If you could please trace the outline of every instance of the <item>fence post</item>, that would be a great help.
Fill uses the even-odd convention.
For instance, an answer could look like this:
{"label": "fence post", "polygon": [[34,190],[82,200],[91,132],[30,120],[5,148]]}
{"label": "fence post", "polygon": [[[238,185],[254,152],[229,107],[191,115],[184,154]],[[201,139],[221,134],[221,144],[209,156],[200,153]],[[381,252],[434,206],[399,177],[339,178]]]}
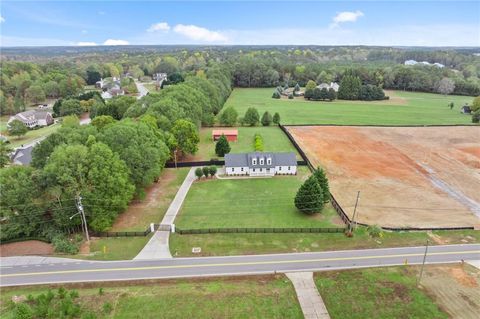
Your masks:
{"label": "fence post", "polygon": [[171,230],[170,228],[171,232],[171,233],[175,233],[175,224],[171,224]]}
{"label": "fence post", "polygon": [[154,228],[154,223],[151,223],[150,226],[150,232],[154,232],[155,231]]}

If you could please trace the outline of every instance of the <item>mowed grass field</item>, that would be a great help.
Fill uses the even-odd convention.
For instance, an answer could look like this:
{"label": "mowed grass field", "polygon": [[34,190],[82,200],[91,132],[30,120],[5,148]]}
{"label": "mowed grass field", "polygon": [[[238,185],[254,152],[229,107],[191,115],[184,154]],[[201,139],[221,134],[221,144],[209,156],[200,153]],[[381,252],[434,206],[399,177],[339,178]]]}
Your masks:
{"label": "mowed grass field", "polygon": [[430,319],[451,318],[448,314],[443,311],[426,292],[416,286],[416,278],[419,268],[415,267],[410,268],[404,267],[391,267],[389,268],[375,268],[356,270],[323,272],[315,274],[315,283],[332,319],[341,319],[345,318],[356,319],[362,319],[366,318],[377,319],[414,318]]}
{"label": "mowed grass field", "polygon": [[[432,245],[447,244],[468,244],[480,242],[480,232],[473,230],[450,231],[414,232],[384,232],[382,238],[372,238],[364,227],[359,227],[354,233],[354,237],[348,237],[341,233],[291,233],[251,234],[209,234],[189,235],[171,234],[169,244],[172,255],[181,257],[200,256],[215,256],[234,255],[299,252],[322,251],[394,247],[415,246],[423,246],[428,239]],[[197,254],[192,253],[192,247],[201,247],[201,253]]]}
{"label": "mowed grass field", "polygon": [[[107,288],[101,284],[86,284],[84,288],[67,288],[77,290],[80,296],[74,301],[82,306],[83,314],[91,313],[95,316],[90,318],[144,319],[153,318],[282,318],[304,318],[292,284],[282,275],[276,276],[264,276],[208,279],[200,279],[157,281],[127,284],[110,283]],[[27,288],[3,288],[0,300],[0,317],[5,319],[16,318],[10,302],[13,295],[35,296],[47,292],[48,288],[44,287],[29,287]],[[105,311],[107,302],[110,306],[111,311]],[[103,292],[99,294],[99,287],[103,287]],[[55,287],[52,292],[58,293]]]}
{"label": "mowed grass field", "polygon": [[[396,91],[388,91],[387,95],[391,96],[390,100],[368,102],[360,101],[351,101],[337,100],[332,102],[314,101],[307,101],[302,97],[291,100],[285,98],[279,99],[271,99],[273,88],[235,88],[224,107],[233,106],[242,117],[249,107],[255,107],[261,115],[267,110],[272,114],[278,112],[281,117],[281,123],[285,125],[304,124],[328,124],[371,125],[380,124],[384,125],[443,124],[471,124],[471,115],[460,114],[460,107],[467,103],[472,104],[473,97],[449,95],[445,96],[437,94]],[[447,106],[449,102],[454,102],[455,106],[451,111]]]}
{"label": "mowed grass field", "polygon": [[248,227],[342,227],[343,225],[331,206],[326,206],[322,213],[311,215],[301,213],[294,207],[294,198],[297,191],[303,182],[310,174],[307,167],[298,167],[299,173],[295,176],[276,176],[272,178],[238,179],[221,179],[196,181],[191,187],[184,202],[180,213],[175,220],[178,228],[225,228]]}
{"label": "mowed grass field", "polygon": [[220,128],[202,128],[200,131],[200,137],[199,150],[195,157],[198,160],[208,160],[219,157],[215,153],[215,143],[212,139],[212,131],[218,129],[238,129],[238,140],[235,142],[230,142],[231,149],[231,153],[254,152],[254,135],[258,133],[262,136],[264,143],[264,151],[269,152],[296,152],[298,159],[301,159],[296,150],[287,137],[277,126],[265,127],[259,126],[257,127]]}

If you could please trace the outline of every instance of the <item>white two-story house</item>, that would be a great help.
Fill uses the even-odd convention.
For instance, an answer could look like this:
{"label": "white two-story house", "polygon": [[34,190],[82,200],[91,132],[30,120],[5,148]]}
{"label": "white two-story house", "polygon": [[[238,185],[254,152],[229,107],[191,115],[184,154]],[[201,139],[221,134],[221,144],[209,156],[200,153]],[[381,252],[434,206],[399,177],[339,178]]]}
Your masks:
{"label": "white two-story house", "polygon": [[297,171],[297,165],[296,156],[294,152],[284,153],[255,152],[251,153],[229,154],[225,154],[225,170],[227,175],[237,175],[260,176],[272,176],[280,174],[289,175],[295,175]]}

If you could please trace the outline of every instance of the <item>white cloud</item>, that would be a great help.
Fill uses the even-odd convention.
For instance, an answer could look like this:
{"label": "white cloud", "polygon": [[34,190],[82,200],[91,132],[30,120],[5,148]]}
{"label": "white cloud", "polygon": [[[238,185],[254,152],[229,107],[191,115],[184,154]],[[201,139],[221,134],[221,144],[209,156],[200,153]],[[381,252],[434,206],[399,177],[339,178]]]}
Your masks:
{"label": "white cloud", "polygon": [[0,23],[1,23],[5,22],[5,18],[4,20],[3,16],[0,16]]}
{"label": "white cloud", "polygon": [[147,32],[152,32],[161,31],[165,32],[170,30],[170,27],[167,22],[159,22],[161,23],[152,24],[147,30]]}
{"label": "white cloud", "polygon": [[363,12],[362,12],[358,10],[354,12],[349,11],[339,12],[333,19],[333,23],[329,26],[333,27],[337,26],[341,23],[348,22],[356,22],[358,18],[364,16]]}
{"label": "white cloud", "polygon": [[178,24],[173,29],[175,32],[195,41],[210,42],[228,42],[228,37],[221,33],[216,31],[212,31],[205,28],[193,25],[188,25]]}
{"label": "white cloud", "polygon": [[81,30],[82,35],[83,34],[87,34],[89,32],[86,30]]}
{"label": "white cloud", "polygon": [[107,45],[115,46],[118,45],[129,45],[129,42],[125,40],[113,39],[108,39],[102,44]]}
{"label": "white cloud", "polygon": [[94,42],[77,42],[76,45],[79,46],[95,46],[98,45]]}

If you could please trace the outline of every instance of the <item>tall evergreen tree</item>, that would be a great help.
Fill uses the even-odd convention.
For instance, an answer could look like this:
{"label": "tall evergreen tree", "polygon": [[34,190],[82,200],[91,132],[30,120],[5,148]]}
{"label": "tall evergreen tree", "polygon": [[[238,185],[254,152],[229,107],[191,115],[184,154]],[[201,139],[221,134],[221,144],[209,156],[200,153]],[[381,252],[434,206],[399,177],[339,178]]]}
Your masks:
{"label": "tall evergreen tree", "polygon": [[345,75],[341,81],[338,93],[338,97],[339,99],[350,100],[357,100],[359,97],[362,84],[360,79],[358,76],[350,75]]}
{"label": "tall evergreen tree", "polygon": [[269,126],[272,122],[272,117],[268,111],[267,111],[262,115],[261,122],[263,126]]}
{"label": "tall evergreen tree", "polygon": [[317,180],[322,191],[323,202],[326,203],[328,202],[330,198],[329,185],[328,179],[323,169],[319,167],[314,171],[313,175]]}
{"label": "tall evergreen tree", "polygon": [[276,112],[273,117],[273,123],[276,124],[280,124],[280,116],[278,112]]}
{"label": "tall evergreen tree", "polygon": [[312,175],[309,177],[299,189],[295,197],[294,201],[296,208],[304,213],[308,214],[312,214],[320,212],[323,208],[324,204],[323,197],[323,193],[321,188],[316,177]]}
{"label": "tall evergreen tree", "polygon": [[223,157],[230,152],[231,148],[228,141],[226,137],[222,134],[218,140],[215,146],[215,152],[219,157]]}

